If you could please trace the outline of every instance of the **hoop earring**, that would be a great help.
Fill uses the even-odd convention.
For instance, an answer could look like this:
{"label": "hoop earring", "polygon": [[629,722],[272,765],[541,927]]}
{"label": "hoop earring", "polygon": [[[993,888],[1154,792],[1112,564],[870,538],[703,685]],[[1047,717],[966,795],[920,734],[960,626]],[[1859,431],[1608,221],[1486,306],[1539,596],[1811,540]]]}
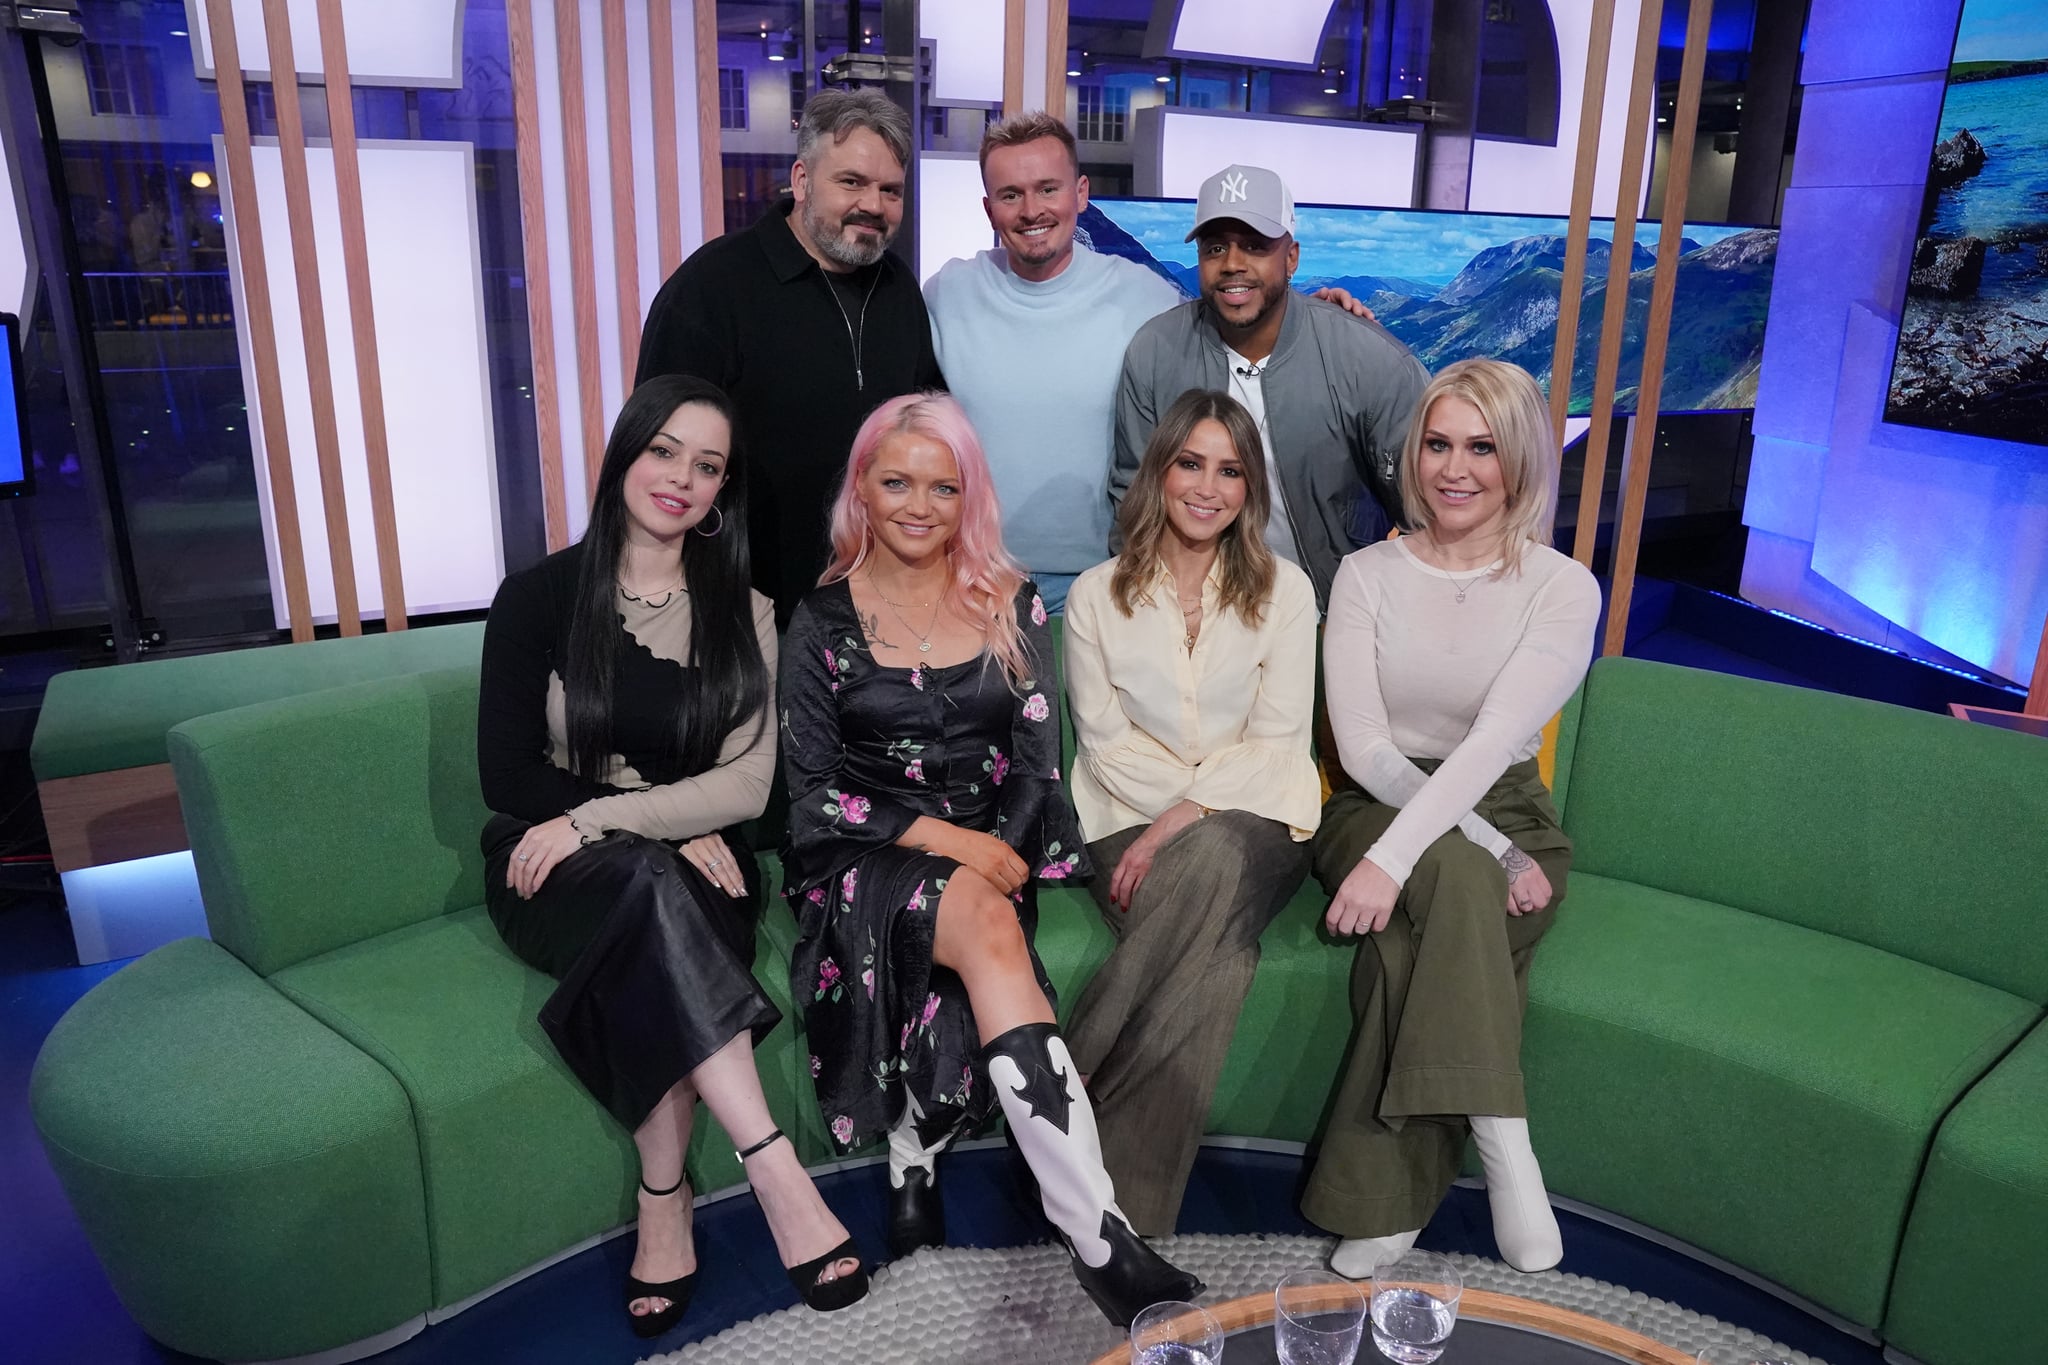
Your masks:
{"label": "hoop earring", "polygon": [[704,531],[702,520],[695,529],[697,533],[708,538],[713,538],[720,534],[724,528],[723,508],[714,502],[711,507],[712,511],[718,514],[718,526],[716,530]]}

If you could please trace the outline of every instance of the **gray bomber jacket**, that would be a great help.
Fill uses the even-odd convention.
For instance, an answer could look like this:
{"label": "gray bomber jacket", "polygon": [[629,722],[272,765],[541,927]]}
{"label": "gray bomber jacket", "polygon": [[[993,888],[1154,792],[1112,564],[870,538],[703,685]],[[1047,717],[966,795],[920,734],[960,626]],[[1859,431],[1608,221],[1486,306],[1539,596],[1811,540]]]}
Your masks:
{"label": "gray bomber jacket", "polygon": [[[1400,448],[1429,373],[1410,351],[1382,327],[1298,292],[1289,299],[1274,353],[1260,366],[1268,429],[1279,454],[1280,478],[1294,532],[1322,609],[1340,560],[1385,529],[1368,495],[1390,525],[1403,522],[1398,468]],[[1118,393],[1109,493],[1113,505],[1121,504],[1160,414],[1189,388],[1229,391],[1228,357],[1207,305],[1197,298],[1155,317],[1140,328],[1125,353]]]}

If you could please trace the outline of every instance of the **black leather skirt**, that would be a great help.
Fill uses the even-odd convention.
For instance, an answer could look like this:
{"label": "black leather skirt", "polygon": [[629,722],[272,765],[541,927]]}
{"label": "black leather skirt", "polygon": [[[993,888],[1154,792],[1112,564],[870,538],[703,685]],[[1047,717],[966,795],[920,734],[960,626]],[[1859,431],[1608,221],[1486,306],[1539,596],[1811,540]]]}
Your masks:
{"label": "black leather skirt", "polygon": [[498,814],[483,833],[488,911],[503,940],[522,960],[560,982],[539,1013],[539,1022],[572,1072],[621,1124],[633,1131],[672,1087],[744,1030],[758,1043],[781,1019],[763,992],[751,972],[763,896],[758,865],[737,829],[721,832],[746,875],[746,895],[733,898],[714,886],[669,844],[617,831],[557,863],[532,899],[522,899],[505,885],[506,869],[528,823]]}

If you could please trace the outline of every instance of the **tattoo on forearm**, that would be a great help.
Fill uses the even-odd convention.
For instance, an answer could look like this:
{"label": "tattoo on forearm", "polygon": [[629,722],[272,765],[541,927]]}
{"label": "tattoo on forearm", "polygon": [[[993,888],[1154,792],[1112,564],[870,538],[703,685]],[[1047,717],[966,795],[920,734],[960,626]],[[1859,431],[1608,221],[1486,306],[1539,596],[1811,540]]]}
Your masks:
{"label": "tattoo on forearm", "polygon": [[1534,866],[1534,860],[1519,848],[1511,845],[1509,850],[1500,857],[1499,861],[1508,874],[1511,881]]}

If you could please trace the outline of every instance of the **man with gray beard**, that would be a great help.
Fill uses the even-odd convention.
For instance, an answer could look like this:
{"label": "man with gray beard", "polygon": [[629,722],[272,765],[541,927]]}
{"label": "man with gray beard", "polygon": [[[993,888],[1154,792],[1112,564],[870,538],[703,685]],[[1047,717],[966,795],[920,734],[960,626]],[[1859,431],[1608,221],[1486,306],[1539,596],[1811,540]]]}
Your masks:
{"label": "man with gray beard", "polygon": [[717,384],[734,400],[740,417],[738,435],[754,461],[748,529],[755,587],[774,600],[782,625],[823,569],[827,546],[826,515],[859,424],[881,402],[906,393],[944,387],[915,272],[886,252],[902,221],[905,170],[912,148],[908,117],[878,91],[824,91],[805,105],[791,178],[793,200],[771,208],[755,225],[704,244],[669,277],[649,309],[635,381],[666,373],[692,374]]}

